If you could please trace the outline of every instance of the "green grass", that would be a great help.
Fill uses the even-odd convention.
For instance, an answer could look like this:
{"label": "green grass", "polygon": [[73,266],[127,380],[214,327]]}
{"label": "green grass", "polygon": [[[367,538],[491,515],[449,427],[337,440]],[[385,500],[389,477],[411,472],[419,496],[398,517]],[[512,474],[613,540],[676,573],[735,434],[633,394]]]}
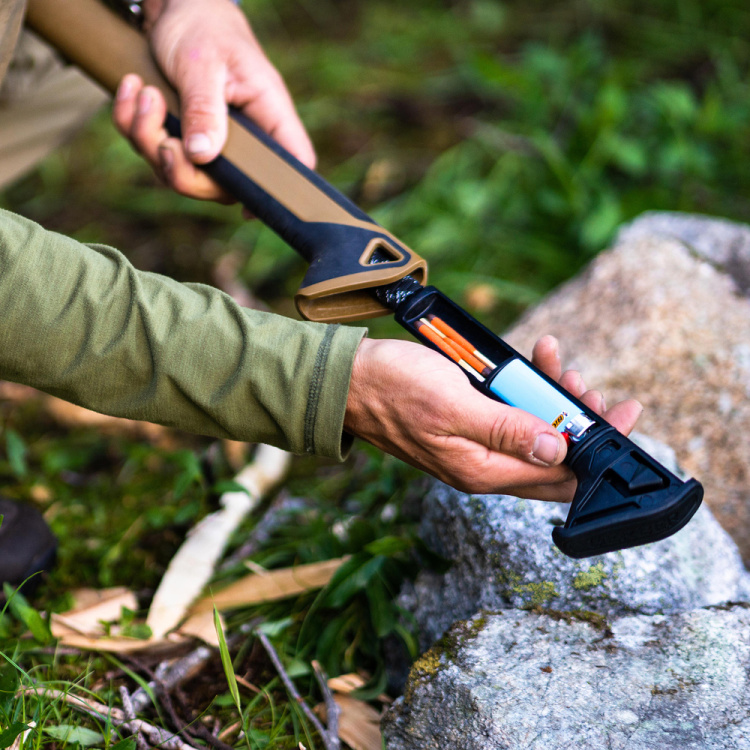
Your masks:
{"label": "green grass", "polygon": [[[284,74],[319,150],[320,171],[429,261],[432,281],[499,331],[609,244],[619,224],[651,209],[693,211],[750,222],[750,12],[744,2],[720,0],[631,0],[398,2],[394,0],[258,0],[248,8],[261,41]],[[212,441],[181,436],[168,448],[88,430],[63,430],[33,403],[1,405],[0,470],[5,494],[41,505],[62,542],[58,567],[31,603],[40,611],[65,609],[74,586],[130,584],[145,607],[169,559],[190,526],[214,507],[217,485],[232,473]],[[363,446],[341,467],[305,458],[297,460],[284,490],[308,503],[277,530],[253,559],[268,568],[353,554],[352,560],[323,592],[237,612],[227,618],[228,638],[259,618],[309,701],[319,700],[309,666],[316,657],[330,674],[364,669],[373,677],[364,695],[371,697],[383,688],[385,648],[394,641],[413,653],[415,636],[392,600],[402,580],[433,561],[414,537],[415,521],[403,510],[419,492],[419,476],[404,465]],[[84,240],[112,243],[127,252],[136,265],[189,281],[210,281],[216,259],[228,252],[240,253],[242,280],[279,313],[294,314],[290,300],[305,270],[295,253],[255,222],[242,222],[237,209],[190,202],[163,190],[101,116],[82,136],[0,197],[0,204]],[[95,654],[82,660],[45,645],[43,631],[29,610],[15,606],[0,619],[0,650],[9,661],[0,673],[0,726],[17,727],[36,721],[25,747],[86,745],[45,729],[70,725],[98,732],[97,747],[110,748],[123,738],[54,701],[12,698],[17,682],[95,687],[101,701],[118,705],[117,686],[147,676],[141,665]],[[261,695],[241,694],[241,708],[253,747],[312,747],[318,740],[251,637],[232,651],[233,670],[263,688]],[[218,660],[190,685],[190,711],[218,716],[226,726],[239,716]],[[372,335],[402,335],[391,320],[373,321]],[[230,580],[242,572],[239,568],[222,573],[216,581]],[[261,517],[258,513],[244,526],[237,543]]]}

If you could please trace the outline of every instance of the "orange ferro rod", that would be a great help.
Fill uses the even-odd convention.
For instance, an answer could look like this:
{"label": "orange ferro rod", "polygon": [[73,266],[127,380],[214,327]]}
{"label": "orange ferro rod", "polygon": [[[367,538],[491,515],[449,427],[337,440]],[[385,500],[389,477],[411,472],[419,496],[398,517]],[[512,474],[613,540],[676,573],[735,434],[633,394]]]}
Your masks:
{"label": "orange ferro rod", "polygon": [[430,323],[453,342],[458,344],[474,356],[479,359],[487,366],[492,369],[496,369],[496,365],[478,350],[466,339],[454,329],[437,316],[431,313],[427,317]]}
{"label": "orange ferro rod", "polygon": [[472,368],[486,378],[493,370],[477,358],[472,352],[473,346],[463,339],[466,344],[455,340],[447,335],[433,324],[435,319],[431,321],[425,318],[421,318],[420,321],[427,326],[445,342],[457,350],[463,360],[467,362]]}
{"label": "orange ferro rod", "polygon": [[480,381],[486,380],[479,372],[466,361],[459,350],[454,346],[432,326],[429,322],[424,319],[420,319],[416,324],[417,331],[434,344],[450,358],[470,374]]}

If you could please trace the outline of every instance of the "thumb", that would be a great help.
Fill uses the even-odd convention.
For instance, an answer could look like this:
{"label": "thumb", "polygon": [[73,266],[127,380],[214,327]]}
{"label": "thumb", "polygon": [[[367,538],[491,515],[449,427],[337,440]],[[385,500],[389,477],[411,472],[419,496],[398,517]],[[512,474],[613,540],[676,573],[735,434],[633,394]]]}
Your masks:
{"label": "thumb", "polygon": [[176,83],[180,93],[181,109],[182,138],[185,151],[194,163],[205,164],[218,156],[225,142],[227,133],[227,105],[225,99],[225,91],[227,75],[226,66],[218,61],[214,62],[202,60],[202,65],[188,65]]}
{"label": "thumb", "polygon": [[556,466],[562,462],[567,452],[567,444],[563,436],[545,421],[523,410],[491,401],[477,393],[482,403],[475,403],[472,413],[464,423],[473,425],[472,434],[467,436],[491,450],[519,458],[535,465]]}

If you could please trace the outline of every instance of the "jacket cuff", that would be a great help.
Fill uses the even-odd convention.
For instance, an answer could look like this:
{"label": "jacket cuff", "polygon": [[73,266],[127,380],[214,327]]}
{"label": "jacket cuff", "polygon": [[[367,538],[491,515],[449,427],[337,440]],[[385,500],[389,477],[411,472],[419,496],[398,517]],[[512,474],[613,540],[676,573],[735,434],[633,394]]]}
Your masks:
{"label": "jacket cuff", "polygon": [[310,382],[304,428],[304,444],[305,452],[342,461],[350,450],[354,438],[343,430],[344,419],[354,358],[360,343],[368,330],[364,328],[352,328],[339,325],[329,325],[318,349]]}

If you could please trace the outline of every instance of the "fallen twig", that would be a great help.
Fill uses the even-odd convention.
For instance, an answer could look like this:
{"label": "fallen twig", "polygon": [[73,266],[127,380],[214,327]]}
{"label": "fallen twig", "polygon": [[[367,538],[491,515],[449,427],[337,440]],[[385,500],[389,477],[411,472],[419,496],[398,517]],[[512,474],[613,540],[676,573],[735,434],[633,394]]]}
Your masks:
{"label": "fallen twig", "polygon": [[331,736],[309,706],[300,695],[291,679],[283,666],[279,657],[267,636],[261,630],[256,630],[255,634],[263,645],[287,691],[300,708],[319,734],[326,750],[340,750],[340,745],[338,735]]}
{"label": "fallen twig", "polygon": [[322,693],[326,710],[326,720],[328,727],[328,735],[332,738],[336,738],[336,748],[340,747],[339,738],[339,716],[340,710],[329,687],[327,678],[321,666],[317,660],[313,660],[312,665],[316,679],[318,683]]}
{"label": "fallen twig", "polygon": [[[155,671],[155,679],[147,683],[149,690],[154,691],[160,683],[165,689],[169,690],[177,686],[199,671],[215,652],[205,646],[200,646],[193,651],[170,664],[166,662],[161,663]],[[136,712],[142,711],[151,701],[151,696],[145,688],[141,687],[135,691],[131,697],[132,704]]]}
{"label": "fallen twig", "polygon": [[309,507],[310,503],[303,498],[291,497],[282,493],[272,503],[256,526],[252,529],[247,538],[240,547],[223,561],[218,569],[221,573],[230,569],[255,554],[268,541],[275,530],[293,513]]}
{"label": "fallen twig", "polygon": [[151,745],[158,745],[165,750],[197,750],[192,746],[186,743],[176,735],[152,724],[138,719],[128,719],[125,711],[74,695],[53,689],[46,689],[42,690],[32,687],[20,689],[19,694],[38,697],[42,695],[64,701],[74,709],[99,719],[109,720],[115,726],[134,734],[142,733]]}
{"label": "fallen twig", "polygon": [[[136,720],[136,713],[132,704],[130,694],[126,686],[120,686],[119,691],[123,706],[126,718],[130,721]],[[137,750],[148,750],[148,746],[142,734],[138,733],[136,736],[136,744]]]}

